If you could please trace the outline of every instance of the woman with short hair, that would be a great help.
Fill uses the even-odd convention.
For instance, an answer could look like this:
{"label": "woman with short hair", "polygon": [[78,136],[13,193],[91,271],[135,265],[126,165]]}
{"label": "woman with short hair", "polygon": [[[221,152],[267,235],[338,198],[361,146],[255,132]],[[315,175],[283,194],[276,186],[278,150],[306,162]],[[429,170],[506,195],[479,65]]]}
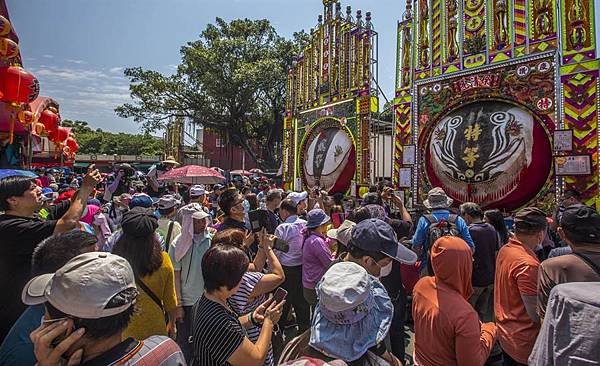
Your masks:
{"label": "woman with short hair", "polygon": [[[230,302],[230,298],[236,294],[242,282],[242,279],[248,268],[249,261],[246,253],[237,247],[229,245],[217,245],[210,248],[203,257],[202,264],[202,272],[204,279],[205,291],[194,307],[193,345],[194,353],[194,364],[206,366],[262,366],[269,350],[274,325],[279,321],[285,301],[276,304],[271,300],[265,301],[252,312],[244,314],[236,313]],[[246,330],[261,324],[260,335],[254,344],[246,335]]]}

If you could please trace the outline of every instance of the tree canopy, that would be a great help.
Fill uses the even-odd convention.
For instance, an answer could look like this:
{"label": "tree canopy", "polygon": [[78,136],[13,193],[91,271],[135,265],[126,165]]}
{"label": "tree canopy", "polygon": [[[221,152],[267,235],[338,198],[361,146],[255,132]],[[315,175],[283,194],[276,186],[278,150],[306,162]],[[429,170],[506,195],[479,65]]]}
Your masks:
{"label": "tree canopy", "polygon": [[137,135],[124,133],[112,133],[99,129],[93,130],[86,121],[74,120],[62,120],[61,126],[70,127],[75,135],[79,145],[79,153],[84,154],[105,154],[159,156],[163,154],[163,140],[152,136],[148,134]]}
{"label": "tree canopy", "polygon": [[229,22],[217,17],[215,24],[209,24],[196,41],[190,42],[181,48],[181,63],[173,75],[166,75],[139,67],[125,69],[125,75],[131,80],[130,91],[133,101],[116,108],[117,115],[125,118],[132,117],[147,131],[163,130],[175,117],[184,117],[220,134],[226,142],[244,148],[260,167],[277,167],[280,158],[287,71],[295,55],[299,53],[299,40],[306,37],[304,32],[294,35],[295,40],[287,40],[278,35],[268,20],[258,20],[240,19]]}

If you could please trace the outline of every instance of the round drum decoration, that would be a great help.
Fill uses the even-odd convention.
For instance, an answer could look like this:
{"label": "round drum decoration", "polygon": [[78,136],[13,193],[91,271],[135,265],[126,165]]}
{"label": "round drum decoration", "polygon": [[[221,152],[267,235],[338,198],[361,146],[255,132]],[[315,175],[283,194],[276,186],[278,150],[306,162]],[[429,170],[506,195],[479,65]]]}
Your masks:
{"label": "round drum decoration", "polygon": [[433,186],[441,186],[453,198],[459,202],[475,202],[486,208],[494,207],[509,210],[513,210],[527,204],[544,186],[551,172],[551,146],[549,137],[540,119],[526,109],[507,102],[492,100],[472,103],[457,108],[438,121],[425,137],[425,167],[428,179]]}
{"label": "round drum decoration", "polygon": [[351,181],[354,176],[356,168],[356,154],[354,144],[352,138],[340,124],[337,120],[329,119],[321,123],[311,130],[302,145],[300,161],[301,166],[302,178],[305,185],[312,189],[318,184],[322,190],[329,192],[329,194],[340,192],[346,192],[350,187]]}

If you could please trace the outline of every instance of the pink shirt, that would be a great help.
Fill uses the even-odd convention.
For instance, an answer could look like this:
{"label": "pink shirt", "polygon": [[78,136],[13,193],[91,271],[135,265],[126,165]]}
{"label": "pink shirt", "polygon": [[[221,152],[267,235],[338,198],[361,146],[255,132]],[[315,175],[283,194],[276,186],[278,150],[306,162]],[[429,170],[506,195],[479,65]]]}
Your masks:
{"label": "pink shirt", "polygon": [[302,264],[303,262],[302,275],[303,288],[314,289],[316,285],[320,280],[334,260],[334,256],[327,244],[326,238],[320,234],[313,231],[304,241],[303,247]]}

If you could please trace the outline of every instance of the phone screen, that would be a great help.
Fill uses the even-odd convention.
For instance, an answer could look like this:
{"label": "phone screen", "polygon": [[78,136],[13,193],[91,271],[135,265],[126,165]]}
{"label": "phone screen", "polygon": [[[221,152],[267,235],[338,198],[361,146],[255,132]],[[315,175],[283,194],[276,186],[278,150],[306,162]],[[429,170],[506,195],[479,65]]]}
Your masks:
{"label": "phone screen", "polygon": [[286,297],[288,292],[284,289],[280,287],[275,291],[275,293],[273,297],[275,302],[278,303],[282,302]]}

